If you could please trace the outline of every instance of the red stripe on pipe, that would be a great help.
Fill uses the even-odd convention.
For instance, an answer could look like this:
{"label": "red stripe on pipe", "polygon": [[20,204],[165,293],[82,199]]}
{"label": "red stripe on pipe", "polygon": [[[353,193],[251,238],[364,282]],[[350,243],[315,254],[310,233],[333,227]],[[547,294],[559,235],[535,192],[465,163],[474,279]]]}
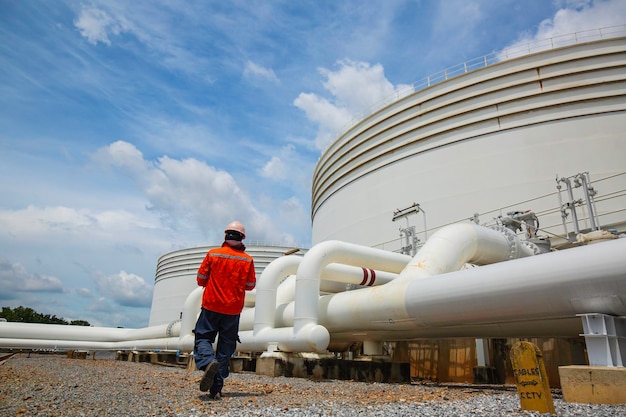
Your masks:
{"label": "red stripe on pipe", "polygon": [[366,285],[366,283],[368,280],[368,272],[366,268],[362,268],[363,272],[363,279],[361,283],[358,285]]}
{"label": "red stripe on pipe", "polygon": [[369,284],[367,285],[372,286],[373,286],[374,283],[376,278],[376,274],[374,270],[372,269],[370,269],[371,279]]}

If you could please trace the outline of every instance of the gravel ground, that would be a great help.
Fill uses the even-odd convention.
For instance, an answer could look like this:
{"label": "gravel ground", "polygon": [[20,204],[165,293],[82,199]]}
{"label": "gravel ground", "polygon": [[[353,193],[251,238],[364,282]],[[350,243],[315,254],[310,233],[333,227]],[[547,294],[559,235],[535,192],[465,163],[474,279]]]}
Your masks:
{"label": "gravel ground", "polygon": [[[250,373],[234,373],[226,380],[223,399],[213,400],[198,389],[201,372],[146,363],[121,362],[110,359],[69,359],[61,355],[35,355],[17,354],[0,366],[0,417],[57,416],[161,416],[194,417],[215,415],[244,417],[249,416],[456,416],[538,416],[538,413],[522,411],[515,391],[484,390],[430,386],[411,384],[385,384],[262,376]],[[560,398],[554,398],[558,416],[626,416],[626,405],[597,405],[565,403]]]}

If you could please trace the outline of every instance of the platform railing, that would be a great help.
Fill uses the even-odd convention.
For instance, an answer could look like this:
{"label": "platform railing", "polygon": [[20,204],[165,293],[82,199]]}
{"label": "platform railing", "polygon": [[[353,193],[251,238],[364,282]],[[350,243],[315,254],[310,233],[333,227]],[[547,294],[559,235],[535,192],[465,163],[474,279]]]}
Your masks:
{"label": "platform railing", "polygon": [[[539,217],[541,224],[539,230],[541,235],[551,238],[561,238],[567,241],[567,234],[560,219],[561,208],[558,203],[558,189],[545,194],[519,201],[487,211],[474,214],[473,218],[469,216],[463,219],[459,219],[445,224],[439,224],[425,228],[420,228],[421,224],[419,220],[412,224],[417,226],[417,235],[420,240],[418,248],[425,243],[426,237],[444,227],[454,224],[472,221],[486,227],[499,226],[499,218],[510,211],[531,208],[536,204],[544,208],[533,212]],[[596,203],[601,209],[598,216],[600,221],[600,226],[604,225],[603,220],[608,216],[626,213],[626,190],[623,186],[623,180],[626,176],[626,170],[617,173],[593,180],[591,184],[602,192],[594,197]],[[394,251],[398,252],[403,244],[403,237],[398,237],[372,245],[374,248]],[[588,211],[581,211],[580,221],[584,225],[588,220]],[[546,224],[544,220],[547,216],[558,217],[559,221]],[[523,238],[524,230],[517,233]],[[571,219],[567,219],[567,224],[571,226]],[[612,180],[617,182],[613,184],[608,184]]]}
{"label": "platform railing", "polygon": [[545,39],[525,42],[518,42],[514,46],[477,57],[439,71],[398,89],[390,96],[374,104],[367,109],[354,115],[352,119],[340,130],[335,139],[340,137],[357,123],[378,110],[410,94],[460,75],[506,60],[557,48],[605,39],[626,36],[626,24],[582,31],[560,35]]}

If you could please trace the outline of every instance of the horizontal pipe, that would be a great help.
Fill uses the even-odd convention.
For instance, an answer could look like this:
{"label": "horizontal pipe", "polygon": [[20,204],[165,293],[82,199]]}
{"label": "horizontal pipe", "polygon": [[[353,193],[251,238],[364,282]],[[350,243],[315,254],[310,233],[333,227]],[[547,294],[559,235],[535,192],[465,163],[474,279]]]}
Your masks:
{"label": "horizontal pipe", "polygon": [[74,340],[38,339],[28,338],[23,339],[15,338],[0,338],[0,347],[5,348],[40,349],[70,349],[103,350],[111,351],[120,350],[147,350],[180,351],[189,352],[193,350],[194,342],[193,336],[187,336],[182,338],[176,337],[154,339],[134,340],[114,342]]}
{"label": "horizontal pipe", "polygon": [[465,263],[480,265],[492,264],[533,255],[532,249],[522,243],[513,232],[505,228],[497,230],[469,223],[462,223],[448,226],[437,231],[425,244],[403,270],[400,275],[399,280],[410,280],[418,278],[424,278],[460,270]]}
{"label": "horizontal pipe", "polygon": [[[575,336],[580,326],[575,314],[596,313],[626,316],[626,238],[453,272],[467,262],[481,263],[505,260],[529,254],[506,234],[471,225],[448,230],[439,236],[434,235],[398,277],[387,284],[319,297],[319,275],[326,265],[334,262],[355,263],[374,268],[380,267],[382,254],[356,245],[333,242],[312,248],[307,268],[303,258],[299,264],[297,285],[295,302],[272,306],[272,320],[286,327],[242,331],[240,350],[262,351],[273,345],[284,351],[323,351],[329,343],[364,340],[404,340],[420,337],[530,337],[534,326],[537,336],[550,334]],[[0,347],[71,348],[114,350],[172,350],[191,351],[193,347],[193,328],[199,310],[202,288],[197,288],[186,300],[181,323],[140,329],[98,328],[20,323],[0,323]],[[396,268],[407,258],[391,257]],[[316,310],[305,309],[314,297]],[[302,290],[318,288],[312,295]],[[180,336],[171,338],[178,327]],[[305,293],[305,304],[298,307]]]}
{"label": "horizontal pipe", "polygon": [[580,317],[563,318],[516,321],[509,321],[505,323],[491,323],[469,324],[458,326],[413,328],[409,331],[390,328],[385,329],[365,330],[350,329],[345,331],[332,330],[331,337],[331,345],[365,340],[382,341],[396,341],[424,339],[471,338],[526,338],[543,337],[548,338],[577,337],[584,331]]}
{"label": "horizontal pipe", "polygon": [[30,323],[8,322],[0,323],[0,338],[31,339],[40,339],[77,340],[99,342],[115,342],[127,340],[152,339],[156,339],[166,337],[179,336],[181,326],[180,322],[135,329],[114,328],[51,324]]}
{"label": "horizontal pipe", "polygon": [[[600,313],[619,316],[626,313],[626,238],[605,242],[472,269],[455,274],[447,274],[430,279],[425,283],[412,282],[407,289],[405,300],[411,317],[417,326],[449,326],[467,323],[483,323],[570,317],[585,313]],[[448,306],[441,310],[442,301]],[[445,298],[440,294],[445,291]]]}
{"label": "horizontal pipe", "polygon": [[325,352],[330,342],[330,335],[327,329],[320,325],[310,324],[301,328],[299,332],[295,332],[293,327],[273,328],[266,328],[259,331],[243,331],[239,332],[239,337],[241,342],[237,349],[244,351],[254,351],[259,352],[267,350],[270,347],[275,345],[280,351],[291,352],[316,352],[321,353]]}
{"label": "horizontal pipe", "polygon": [[[615,315],[626,315],[626,238],[597,244],[469,269],[411,281],[396,281],[379,287],[320,297],[320,321],[332,334],[336,332],[355,333],[370,331],[401,332],[408,337],[426,337],[457,336],[486,337],[481,333],[471,334],[464,329],[471,327],[478,329],[490,326],[503,328],[499,333],[515,337],[517,323],[528,321],[537,323],[572,319],[583,313],[599,313]],[[511,330],[505,329],[510,324]]]}

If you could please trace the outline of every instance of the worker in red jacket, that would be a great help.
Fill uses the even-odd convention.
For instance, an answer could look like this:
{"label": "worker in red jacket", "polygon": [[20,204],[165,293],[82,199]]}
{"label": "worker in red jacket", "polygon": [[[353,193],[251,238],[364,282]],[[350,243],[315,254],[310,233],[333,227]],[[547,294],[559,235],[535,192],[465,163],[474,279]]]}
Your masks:
{"label": "worker in red jacket", "polygon": [[[200,383],[200,391],[210,391],[210,398],[221,396],[224,379],[228,377],[230,358],[236,350],[240,315],[244,305],[245,291],[255,289],[256,279],[253,258],[245,252],[245,247],[242,241],[245,237],[245,228],[240,222],[234,221],[225,228],[225,240],[220,247],[208,251],[197,273],[197,284],[204,287],[201,311],[194,330],[195,337],[194,358],[197,369],[205,371]],[[212,345],[219,334],[216,352]]]}

